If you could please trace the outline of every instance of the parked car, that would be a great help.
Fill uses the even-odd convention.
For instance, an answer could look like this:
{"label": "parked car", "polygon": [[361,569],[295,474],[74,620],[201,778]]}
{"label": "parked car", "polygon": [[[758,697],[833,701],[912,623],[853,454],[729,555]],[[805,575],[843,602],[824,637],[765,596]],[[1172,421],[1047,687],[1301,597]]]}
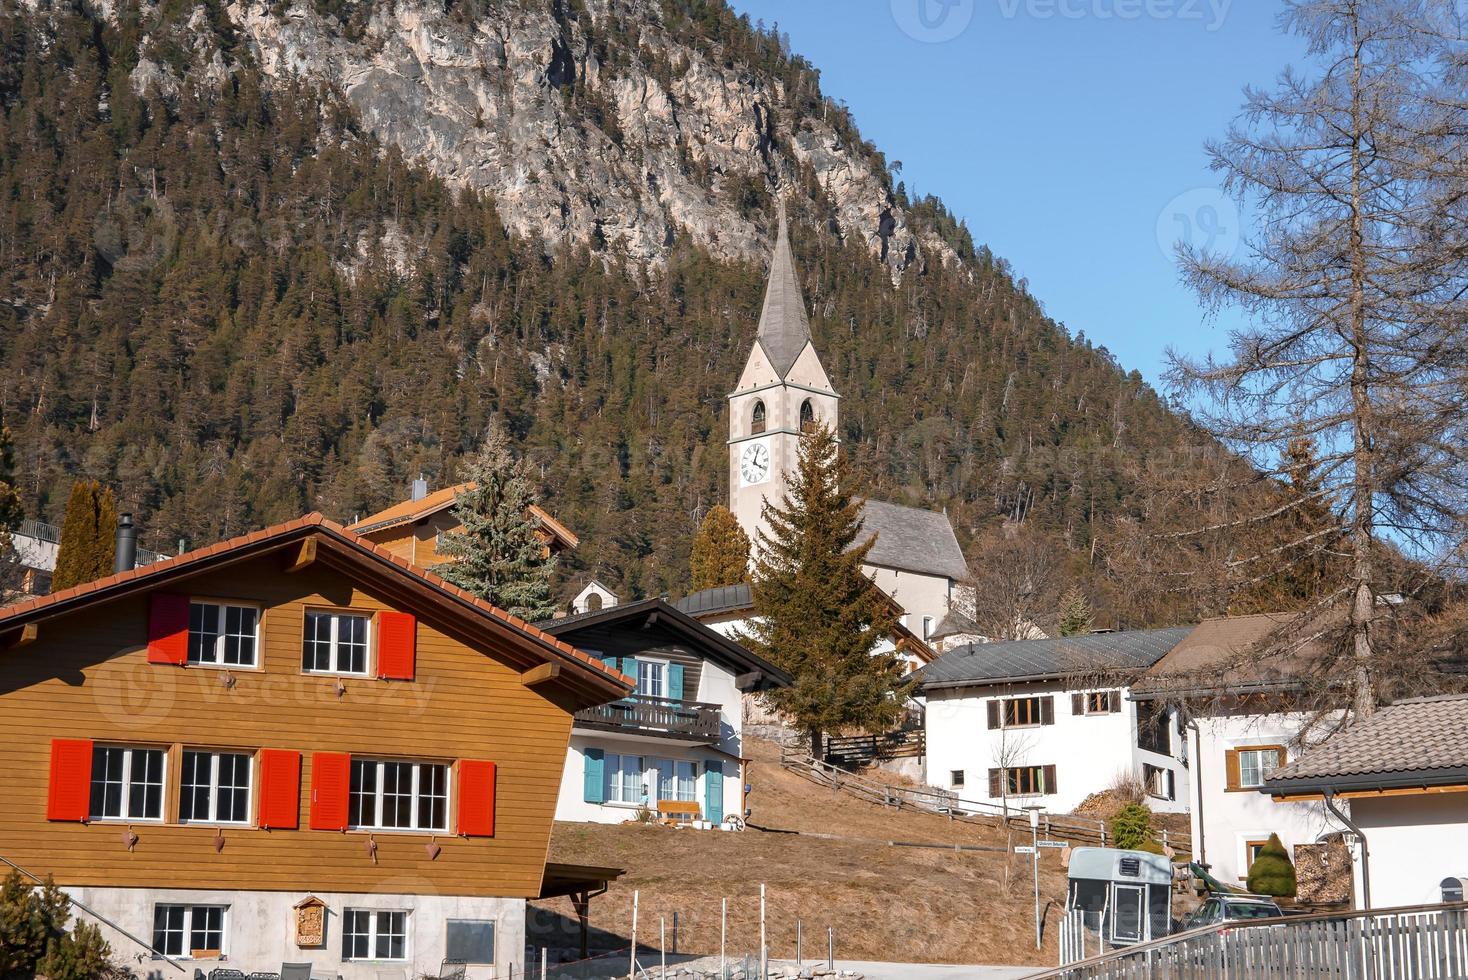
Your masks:
{"label": "parked car", "polygon": [[1200,907],[1182,919],[1178,931],[1185,931],[1230,921],[1243,921],[1283,917],[1284,913],[1273,899],[1262,896],[1213,894]]}

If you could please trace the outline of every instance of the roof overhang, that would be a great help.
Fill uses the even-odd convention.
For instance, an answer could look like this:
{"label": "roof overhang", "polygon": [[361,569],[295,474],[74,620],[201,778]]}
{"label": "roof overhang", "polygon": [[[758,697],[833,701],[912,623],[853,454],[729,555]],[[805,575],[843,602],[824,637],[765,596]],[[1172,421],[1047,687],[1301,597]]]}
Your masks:
{"label": "roof overhang", "polygon": [[1290,801],[1322,799],[1327,793],[1345,799],[1452,792],[1468,792],[1468,766],[1428,770],[1396,771],[1323,777],[1304,777],[1266,781],[1258,791],[1278,801]]}
{"label": "roof overhang", "polygon": [[587,896],[604,891],[610,883],[625,874],[625,870],[619,868],[546,862],[541,887],[537,899],[544,899],[566,896]]}

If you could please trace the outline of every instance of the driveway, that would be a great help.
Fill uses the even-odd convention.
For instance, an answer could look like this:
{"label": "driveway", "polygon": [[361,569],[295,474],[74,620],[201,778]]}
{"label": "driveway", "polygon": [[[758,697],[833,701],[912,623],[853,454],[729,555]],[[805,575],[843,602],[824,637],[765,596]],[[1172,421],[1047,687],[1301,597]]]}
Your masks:
{"label": "driveway", "polygon": [[1041,971],[1044,967],[1030,966],[1002,966],[892,963],[842,960],[838,959],[835,964],[838,969],[860,972],[867,980],[1015,980]]}

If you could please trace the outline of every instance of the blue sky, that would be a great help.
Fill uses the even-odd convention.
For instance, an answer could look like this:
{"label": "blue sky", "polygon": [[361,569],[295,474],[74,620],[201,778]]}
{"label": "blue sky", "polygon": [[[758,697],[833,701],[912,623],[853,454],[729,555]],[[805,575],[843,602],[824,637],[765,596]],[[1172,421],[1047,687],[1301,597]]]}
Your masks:
{"label": "blue sky", "polygon": [[1270,86],[1286,64],[1303,58],[1301,43],[1277,31],[1278,0],[731,0],[735,9],[789,33],[792,47],[821,69],[824,92],[849,104],[865,137],[903,165],[902,177],[910,190],[935,194],[968,223],[974,237],[1010,262],[1051,316],[1112,351],[1122,363],[1158,383],[1168,346],[1195,353],[1225,347],[1231,315],[1208,321],[1192,293],[1180,284],[1169,244],[1183,233],[1219,251],[1236,247],[1239,223],[1207,165],[1203,141],[1222,136],[1242,105],[1244,85]]}

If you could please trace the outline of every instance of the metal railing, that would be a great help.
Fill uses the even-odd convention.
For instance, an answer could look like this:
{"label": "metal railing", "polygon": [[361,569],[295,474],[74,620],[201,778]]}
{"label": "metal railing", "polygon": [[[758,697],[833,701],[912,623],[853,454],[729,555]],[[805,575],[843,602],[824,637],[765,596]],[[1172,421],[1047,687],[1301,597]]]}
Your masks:
{"label": "metal railing", "polygon": [[639,695],[585,709],[576,713],[574,722],[578,725],[611,729],[658,733],[704,741],[716,741],[720,738],[721,708],[716,704]]}
{"label": "metal railing", "polygon": [[[1454,980],[1468,976],[1468,902],[1225,922],[1138,945],[1030,975],[1026,980],[1125,980],[1158,977],[1182,980]],[[1075,954],[1084,938],[1062,934],[1061,955]]]}

